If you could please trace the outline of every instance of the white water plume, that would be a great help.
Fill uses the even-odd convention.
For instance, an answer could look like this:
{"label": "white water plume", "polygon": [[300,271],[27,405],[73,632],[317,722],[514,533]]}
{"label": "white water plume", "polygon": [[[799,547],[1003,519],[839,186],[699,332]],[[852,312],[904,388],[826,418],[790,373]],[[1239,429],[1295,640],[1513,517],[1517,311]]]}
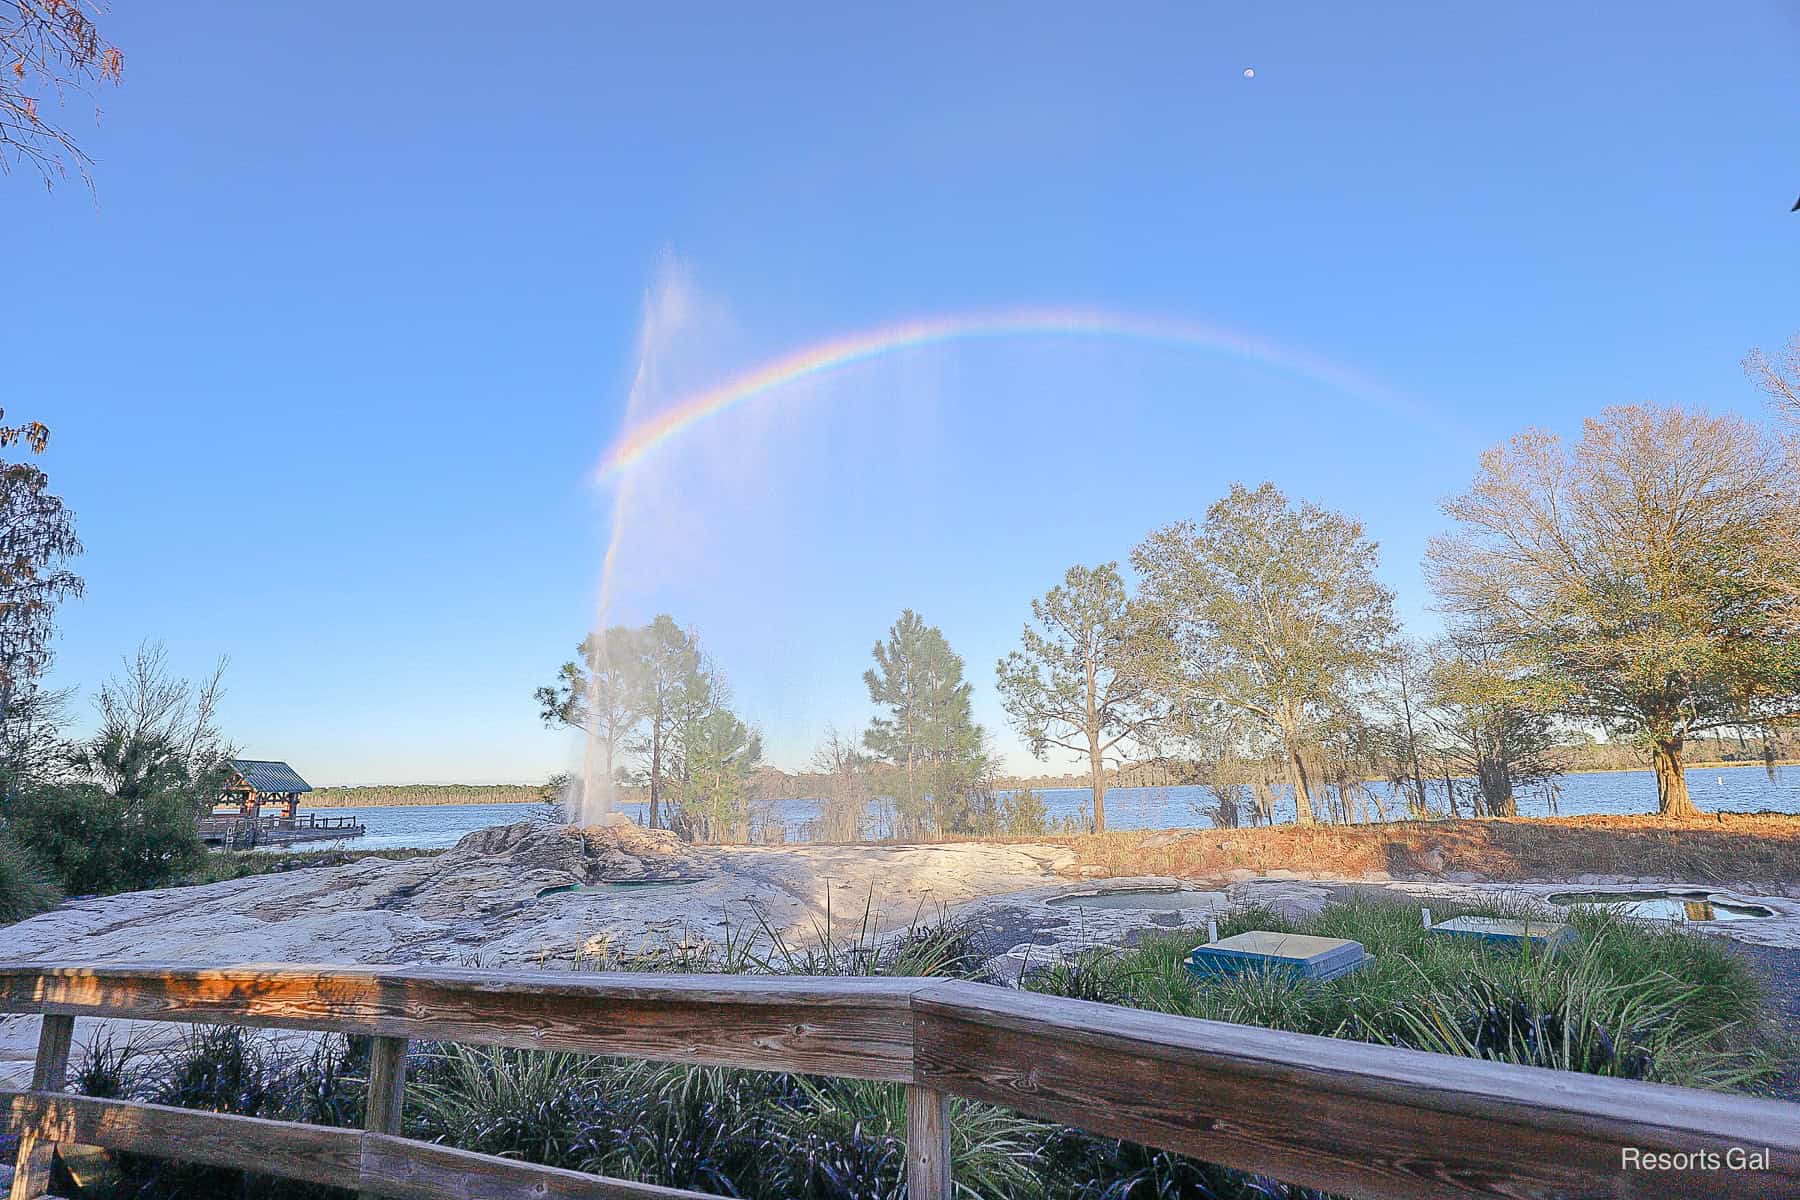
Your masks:
{"label": "white water plume", "polygon": [[[730,340],[732,325],[720,308],[703,299],[680,264],[667,258],[646,291],[635,346],[635,365],[620,427],[625,430],[651,418],[683,388],[692,386],[718,357],[720,344]],[[672,507],[657,502],[666,483],[655,470],[626,472],[614,483],[608,517],[608,536],[599,579],[592,630],[600,662],[589,664],[588,725],[584,732],[580,774],[564,807],[584,825],[617,822],[616,781],[608,775],[597,723],[601,700],[597,687],[607,671],[609,642],[604,632],[617,621],[622,560],[628,538],[672,519]],[[641,575],[645,564],[636,558]],[[674,539],[660,537],[665,546]],[[639,579],[641,586],[655,581]]]}

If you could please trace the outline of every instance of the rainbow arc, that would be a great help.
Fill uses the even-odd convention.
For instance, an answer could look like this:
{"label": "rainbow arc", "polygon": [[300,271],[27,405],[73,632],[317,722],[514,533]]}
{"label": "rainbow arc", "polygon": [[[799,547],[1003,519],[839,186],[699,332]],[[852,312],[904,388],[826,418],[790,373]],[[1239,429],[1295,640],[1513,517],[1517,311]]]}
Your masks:
{"label": "rainbow arc", "polygon": [[626,473],[664,445],[725,412],[802,380],[826,375],[860,363],[920,347],[966,340],[1029,336],[1104,337],[1202,348],[1221,352],[1318,382],[1357,398],[1389,407],[1401,407],[1395,395],[1353,370],[1299,350],[1224,327],[1201,322],[1142,317],[1092,310],[1060,309],[1014,309],[1004,311],[913,319],[847,334],[776,357],[712,387],[687,395],[625,430],[606,453],[596,471],[597,481],[609,481]]}

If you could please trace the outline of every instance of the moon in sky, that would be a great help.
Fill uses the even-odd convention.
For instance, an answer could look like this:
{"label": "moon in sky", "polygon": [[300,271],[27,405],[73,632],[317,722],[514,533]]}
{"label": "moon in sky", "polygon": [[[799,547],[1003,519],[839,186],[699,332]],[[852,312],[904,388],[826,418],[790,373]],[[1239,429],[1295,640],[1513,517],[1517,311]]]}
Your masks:
{"label": "moon in sky", "polygon": [[1254,68],[1246,68],[1243,72],[1243,77],[1247,79],[1251,79],[1255,77],[1255,72]]}

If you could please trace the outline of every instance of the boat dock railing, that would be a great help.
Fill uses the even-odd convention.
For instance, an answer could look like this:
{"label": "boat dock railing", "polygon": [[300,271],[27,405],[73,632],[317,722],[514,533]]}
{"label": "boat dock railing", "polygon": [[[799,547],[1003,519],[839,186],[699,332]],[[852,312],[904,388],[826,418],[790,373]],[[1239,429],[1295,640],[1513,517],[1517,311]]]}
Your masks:
{"label": "boat dock railing", "polygon": [[358,837],[366,833],[366,827],[353,816],[322,816],[316,813],[298,815],[291,819],[279,814],[254,818],[235,813],[202,817],[197,822],[197,829],[203,841],[219,844],[227,848],[242,848],[265,844]]}
{"label": "boat dock railing", "polygon": [[[222,967],[0,965],[0,1011],[44,1014],[31,1088],[0,1092],[0,1123],[22,1137],[12,1197],[36,1197],[48,1189],[54,1147],[72,1144],[255,1172],[411,1200],[607,1197],[701,1200],[703,1195],[469,1152],[401,1137],[408,1041],[457,1042],[887,1081],[905,1087],[907,1184],[909,1200],[951,1200],[951,1097],[991,1103],[1042,1119],[1368,1200],[1449,1200],[1456,1197],[1752,1198],[1800,1196],[1800,1105],[1213,1022],[951,980],[691,975],[283,965]],[[329,1031],[373,1038],[365,1129],[326,1127],[67,1094],[64,1089],[77,1016]]]}

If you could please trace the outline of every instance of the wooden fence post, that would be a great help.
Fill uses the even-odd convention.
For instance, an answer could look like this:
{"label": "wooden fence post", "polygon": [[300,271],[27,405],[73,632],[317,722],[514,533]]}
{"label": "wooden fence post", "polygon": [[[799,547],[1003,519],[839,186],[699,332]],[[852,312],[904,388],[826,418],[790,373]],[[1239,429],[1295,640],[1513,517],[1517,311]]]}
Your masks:
{"label": "wooden fence post", "polygon": [[[74,1018],[67,1015],[45,1014],[43,1018],[30,1090],[51,1092],[63,1090],[66,1084]],[[49,1192],[54,1163],[55,1143],[27,1131],[20,1139],[9,1200],[35,1200]]]}
{"label": "wooden fence post", "polygon": [[[398,1136],[402,1130],[408,1038],[376,1036],[371,1039],[369,1079],[365,1126],[367,1131]],[[379,1193],[365,1191],[358,1194],[361,1200],[379,1200]]]}
{"label": "wooden fence post", "polygon": [[906,1175],[908,1200],[950,1200],[953,1194],[951,1168],[951,1150],[947,1095],[935,1088],[909,1084],[906,1088],[907,1137],[906,1150],[907,1166]]}

